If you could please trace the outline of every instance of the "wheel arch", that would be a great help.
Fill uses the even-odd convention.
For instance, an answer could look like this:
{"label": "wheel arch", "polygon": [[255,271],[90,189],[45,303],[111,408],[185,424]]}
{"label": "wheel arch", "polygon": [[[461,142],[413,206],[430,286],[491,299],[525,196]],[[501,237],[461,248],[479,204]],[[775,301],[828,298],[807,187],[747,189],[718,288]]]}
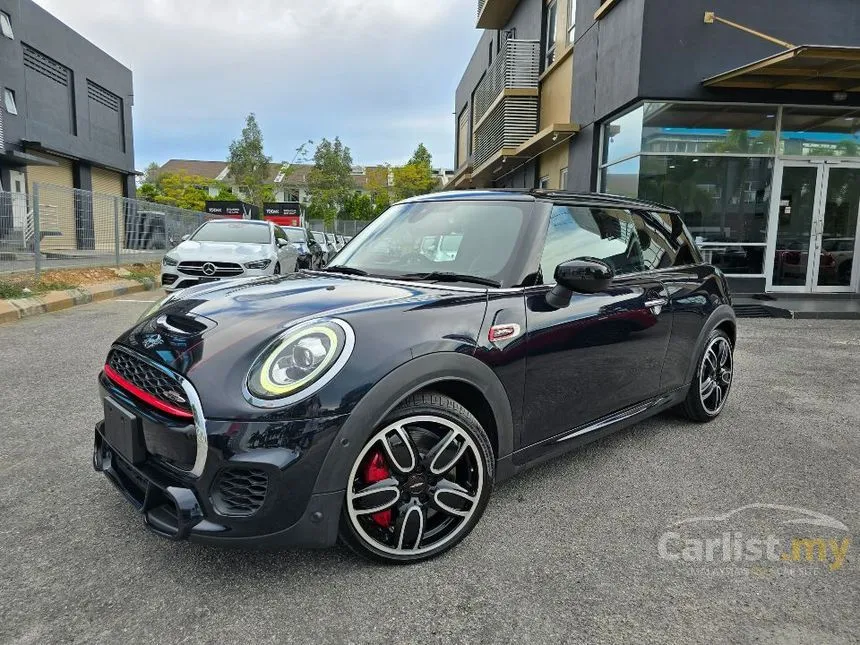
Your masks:
{"label": "wheel arch", "polygon": [[736,346],[737,324],[735,312],[731,306],[726,304],[722,304],[715,308],[708,317],[703,325],[696,342],[694,351],[692,352],[685,381],[687,383],[691,382],[698,366],[698,360],[703,351],[708,338],[714,329],[721,329],[727,333],[734,350]]}
{"label": "wheel arch", "polygon": [[483,424],[491,420],[491,427],[484,426],[490,436],[497,461],[513,452],[513,422],[510,404],[503,386],[491,369],[479,360],[469,355],[453,352],[443,352],[418,357],[393,370],[369,390],[356,405],[335,438],[319,472],[314,489],[315,494],[344,490],[352,466],[365,443],[382,420],[409,395],[422,390],[437,390],[464,405]]}

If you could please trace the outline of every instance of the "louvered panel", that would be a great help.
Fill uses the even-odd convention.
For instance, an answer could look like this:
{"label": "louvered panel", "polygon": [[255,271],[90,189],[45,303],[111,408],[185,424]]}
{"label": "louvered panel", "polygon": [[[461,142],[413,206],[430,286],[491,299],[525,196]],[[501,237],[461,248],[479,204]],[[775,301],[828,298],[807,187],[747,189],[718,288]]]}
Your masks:
{"label": "louvered panel", "polygon": [[63,86],[67,86],[70,84],[71,70],[58,62],[30,47],[23,44],[23,50],[24,66],[41,74]]}
{"label": "louvered panel", "polygon": [[514,148],[521,145],[536,133],[538,120],[538,102],[536,97],[505,97],[483,121],[477,129],[475,135],[474,164],[478,167],[503,148]]}

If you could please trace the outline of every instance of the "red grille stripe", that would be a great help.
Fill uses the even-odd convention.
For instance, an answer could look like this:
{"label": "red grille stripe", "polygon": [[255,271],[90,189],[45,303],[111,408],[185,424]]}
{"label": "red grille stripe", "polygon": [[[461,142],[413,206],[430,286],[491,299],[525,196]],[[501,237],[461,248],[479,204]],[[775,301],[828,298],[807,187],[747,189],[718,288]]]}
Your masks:
{"label": "red grille stripe", "polygon": [[139,388],[129,381],[124,378],[109,365],[105,363],[104,371],[107,376],[118,385],[146,403],[166,413],[182,418],[193,419],[193,414],[185,410],[174,406],[159,399]]}

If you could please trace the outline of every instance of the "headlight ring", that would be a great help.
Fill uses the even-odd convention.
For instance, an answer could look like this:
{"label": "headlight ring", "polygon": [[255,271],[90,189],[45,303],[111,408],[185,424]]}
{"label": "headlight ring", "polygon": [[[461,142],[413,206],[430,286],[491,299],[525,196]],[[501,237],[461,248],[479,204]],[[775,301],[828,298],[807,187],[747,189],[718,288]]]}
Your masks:
{"label": "headlight ring", "polygon": [[353,350],[355,342],[354,332],[347,322],[337,319],[314,319],[290,328],[279,336],[255,361],[248,373],[243,384],[244,395],[249,402],[258,407],[269,408],[283,407],[308,397],[317,392],[335,377],[347,362]]}

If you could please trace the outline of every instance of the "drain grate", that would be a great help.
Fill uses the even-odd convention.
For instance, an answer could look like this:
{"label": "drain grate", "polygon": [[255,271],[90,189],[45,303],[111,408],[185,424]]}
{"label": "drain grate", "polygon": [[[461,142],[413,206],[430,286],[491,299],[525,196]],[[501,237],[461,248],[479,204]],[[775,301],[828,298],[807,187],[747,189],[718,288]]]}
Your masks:
{"label": "drain grate", "polygon": [[742,318],[790,318],[790,312],[785,311],[783,315],[780,315],[781,312],[777,311],[773,308],[755,304],[738,304],[733,307],[737,317]]}

